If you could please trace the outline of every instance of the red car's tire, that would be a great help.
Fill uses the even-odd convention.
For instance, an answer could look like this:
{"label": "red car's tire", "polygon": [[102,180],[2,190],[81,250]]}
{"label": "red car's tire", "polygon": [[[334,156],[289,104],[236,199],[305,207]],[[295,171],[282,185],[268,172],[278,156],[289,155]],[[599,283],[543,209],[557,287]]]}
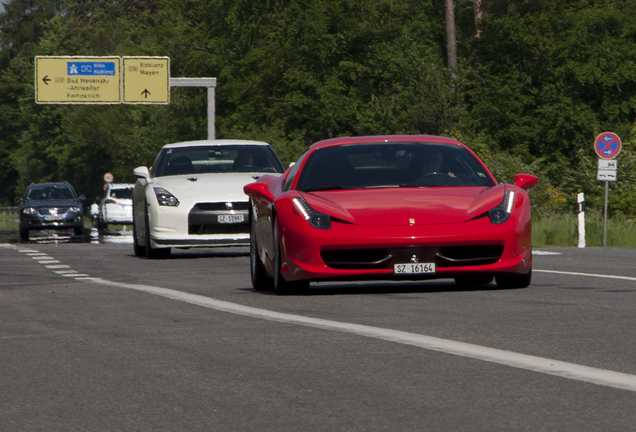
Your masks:
{"label": "red car's tire", "polygon": [[274,288],[273,283],[273,279],[267,275],[263,265],[258,255],[258,251],[255,232],[255,224],[250,217],[250,274],[253,288],[257,291],[270,291]]}

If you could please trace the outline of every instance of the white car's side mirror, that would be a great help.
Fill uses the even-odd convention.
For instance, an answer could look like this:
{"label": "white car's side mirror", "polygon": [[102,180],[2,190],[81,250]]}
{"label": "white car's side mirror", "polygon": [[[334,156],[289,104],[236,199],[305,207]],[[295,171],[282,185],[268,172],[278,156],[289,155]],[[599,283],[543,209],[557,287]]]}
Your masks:
{"label": "white car's side mirror", "polygon": [[134,169],[133,172],[135,176],[135,177],[144,179],[148,182],[150,179],[149,169],[145,166],[141,166]]}

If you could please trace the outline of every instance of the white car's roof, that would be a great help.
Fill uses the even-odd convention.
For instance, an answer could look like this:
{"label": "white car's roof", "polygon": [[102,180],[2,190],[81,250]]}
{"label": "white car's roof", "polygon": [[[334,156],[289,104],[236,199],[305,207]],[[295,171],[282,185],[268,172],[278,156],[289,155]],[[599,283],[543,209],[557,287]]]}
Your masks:
{"label": "white car's roof", "polygon": [[134,184],[119,184],[111,183],[110,185],[109,183],[109,188],[114,189],[125,189],[134,187]]}
{"label": "white car's roof", "polygon": [[199,140],[182,142],[167,144],[161,148],[178,148],[183,147],[204,146],[208,146],[215,145],[213,146],[234,145],[260,145],[269,146],[267,142],[247,140],[223,139],[217,140]]}

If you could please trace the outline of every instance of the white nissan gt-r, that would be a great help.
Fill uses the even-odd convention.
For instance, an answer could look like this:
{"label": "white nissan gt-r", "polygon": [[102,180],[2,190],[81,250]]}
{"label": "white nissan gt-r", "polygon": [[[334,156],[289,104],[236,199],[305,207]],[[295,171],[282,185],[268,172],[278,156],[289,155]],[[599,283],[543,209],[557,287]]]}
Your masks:
{"label": "white nissan gt-r", "polygon": [[170,258],[172,248],[248,246],[250,241],[248,209],[248,199],[243,190],[245,185],[256,180],[264,173],[282,174],[284,170],[282,163],[271,147],[265,142],[241,140],[206,140],[175,143],[163,146],[150,169],[144,166],[133,169],[137,179],[133,192],[133,234],[135,255],[151,258]]}

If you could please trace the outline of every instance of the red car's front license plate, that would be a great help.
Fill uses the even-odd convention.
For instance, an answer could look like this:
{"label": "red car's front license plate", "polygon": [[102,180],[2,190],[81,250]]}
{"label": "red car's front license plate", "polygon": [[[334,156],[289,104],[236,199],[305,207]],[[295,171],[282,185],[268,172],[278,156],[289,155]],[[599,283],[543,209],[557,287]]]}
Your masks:
{"label": "red car's front license plate", "polygon": [[406,264],[394,264],[394,274],[398,275],[401,274],[428,274],[435,273],[435,263],[410,263]]}

